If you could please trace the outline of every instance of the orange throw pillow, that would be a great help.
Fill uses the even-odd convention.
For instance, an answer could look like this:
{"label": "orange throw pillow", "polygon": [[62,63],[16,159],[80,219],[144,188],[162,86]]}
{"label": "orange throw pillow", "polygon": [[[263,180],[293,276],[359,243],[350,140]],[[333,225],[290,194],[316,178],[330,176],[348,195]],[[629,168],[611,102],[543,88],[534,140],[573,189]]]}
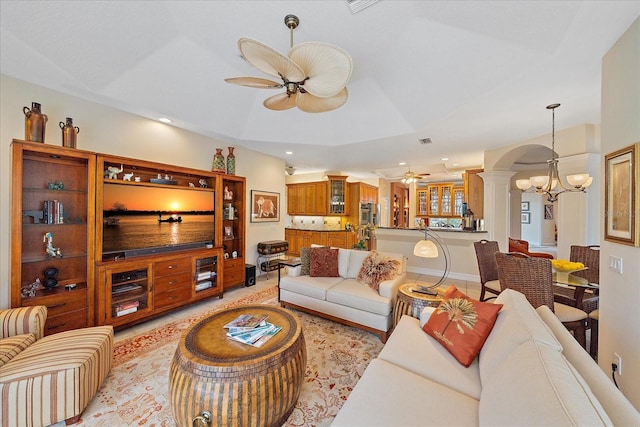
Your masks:
{"label": "orange throw pillow", "polygon": [[492,329],[503,305],[478,301],[467,296],[458,290],[453,284],[446,290],[443,300],[424,326],[423,330],[439,342],[463,365],[468,368],[478,354]]}

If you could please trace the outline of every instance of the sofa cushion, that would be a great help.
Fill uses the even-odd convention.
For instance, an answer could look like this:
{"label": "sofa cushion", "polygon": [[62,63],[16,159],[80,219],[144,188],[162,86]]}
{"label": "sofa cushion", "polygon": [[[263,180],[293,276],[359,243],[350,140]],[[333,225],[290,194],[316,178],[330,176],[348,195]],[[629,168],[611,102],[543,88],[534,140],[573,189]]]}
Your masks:
{"label": "sofa cushion", "polygon": [[562,354],[553,348],[532,340],[520,344],[483,385],[479,408],[480,426],[513,426],[522,425],[555,426],[568,425],[578,426],[613,425],[592,392],[580,376],[566,360]]}
{"label": "sofa cushion", "polygon": [[595,363],[591,357],[548,307],[543,305],[536,309],[537,313],[555,335],[563,347],[562,353],[571,365],[578,371],[609,416],[615,426],[640,426],[640,414],[623,395],[621,391],[614,386],[605,372]]}
{"label": "sofa cushion", "polygon": [[22,334],[0,339],[0,367],[12,359],[18,354],[32,344],[36,342],[36,337],[32,332],[27,334]]}
{"label": "sofa cushion", "polygon": [[350,254],[349,259],[347,271],[344,277],[351,279],[356,279],[364,261],[371,253],[370,251],[356,250],[350,250]]}
{"label": "sofa cushion", "polygon": [[349,426],[416,426],[423,425],[446,426],[469,426],[478,425],[478,401],[444,386],[380,359],[373,359],[367,368],[332,423],[332,427]]}
{"label": "sofa cushion", "polygon": [[338,257],[338,263],[339,275],[344,278],[348,278],[348,271],[351,254],[355,250],[339,248]]}
{"label": "sofa cushion", "polygon": [[310,253],[310,277],[339,277],[338,268],[338,249],[326,248],[311,248]]}
{"label": "sofa cushion", "polygon": [[[391,363],[478,400],[480,399],[481,387],[478,360],[474,360],[468,368],[463,366],[437,341],[428,335],[421,328],[418,320],[405,314],[398,323],[378,357],[379,358]],[[428,309],[435,310],[435,307],[426,307],[423,312]]]}
{"label": "sofa cushion", "polygon": [[479,356],[481,380],[483,384],[494,371],[498,368],[514,349],[527,340],[534,340],[554,348],[558,352],[562,351],[562,347],[551,331],[542,321],[524,295],[512,289],[506,289],[493,301],[504,305],[491,333],[487,339]]}
{"label": "sofa cushion", "polygon": [[305,247],[301,247],[300,250],[301,269],[300,274],[303,275],[309,275],[310,273],[310,249],[312,248]]}
{"label": "sofa cushion", "polygon": [[304,276],[294,277],[286,276],[281,278],[279,286],[282,289],[286,290],[320,300],[326,300],[326,294],[327,290],[344,280],[340,277],[316,277]]}
{"label": "sofa cushion", "polygon": [[369,255],[363,261],[359,272],[357,276],[357,280],[370,286],[373,290],[378,291],[380,282],[391,279],[395,276],[400,263],[396,260],[381,256],[377,251],[371,251]]}
{"label": "sofa cushion", "polygon": [[365,284],[359,282],[354,279],[344,279],[326,291],[326,299],[327,301],[380,315],[386,316],[390,315],[392,308],[392,301],[382,296]]}
{"label": "sofa cushion", "polygon": [[493,303],[485,303],[468,297],[451,284],[443,296],[443,300],[422,329],[439,342],[463,365],[468,367],[475,359],[492,329],[502,305]]}

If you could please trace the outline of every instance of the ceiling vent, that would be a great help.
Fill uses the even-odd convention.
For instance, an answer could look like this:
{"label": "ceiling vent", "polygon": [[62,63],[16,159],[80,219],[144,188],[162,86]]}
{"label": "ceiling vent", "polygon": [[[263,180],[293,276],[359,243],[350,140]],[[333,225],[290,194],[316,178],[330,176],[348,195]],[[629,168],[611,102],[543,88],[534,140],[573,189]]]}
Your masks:
{"label": "ceiling vent", "polygon": [[346,0],[346,2],[352,14],[353,14],[357,13],[370,6],[378,2],[380,0]]}
{"label": "ceiling vent", "polygon": [[432,143],[432,139],[430,138],[422,138],[424,139],[419,139],[420,144],[430,144]]}

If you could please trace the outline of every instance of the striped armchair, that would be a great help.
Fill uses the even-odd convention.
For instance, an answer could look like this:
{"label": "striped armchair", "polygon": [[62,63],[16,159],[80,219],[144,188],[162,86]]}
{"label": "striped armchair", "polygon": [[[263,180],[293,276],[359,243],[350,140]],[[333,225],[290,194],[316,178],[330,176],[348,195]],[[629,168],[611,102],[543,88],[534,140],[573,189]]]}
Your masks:
{"label": "striped armchair", "polygon": [[0,395],[3,401],[0,416],[0,427],[19,426],[40,427],[64,421],[68,424],[78,423],[81,414],[98,390],[112,367],[113,357],[113,330],[111,326],[90,327],[62,332],[44,337],[43,332],[47,314],[47,307],[39,306],[0,310]]}

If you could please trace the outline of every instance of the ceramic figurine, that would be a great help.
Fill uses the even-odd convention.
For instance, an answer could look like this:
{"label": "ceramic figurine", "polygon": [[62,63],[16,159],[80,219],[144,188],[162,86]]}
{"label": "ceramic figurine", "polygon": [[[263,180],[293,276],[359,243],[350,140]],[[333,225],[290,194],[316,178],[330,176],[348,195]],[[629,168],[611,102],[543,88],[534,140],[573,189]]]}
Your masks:
{"label": "ceramic figurine", "polygon": [[60,248],[57,248],[53,247],[53,243],[52,242],[53,236],[51,232],[48,232],[44,234],[43,242],[47,242],[46,252],[49,258],[56,258],[61,257],[63,256],[61,252]]}
{"label": "ceramic figurine", "polygon": [[22,297],[34,297],[36,294],[37,289],[39,289],[41,285],[41,282],[39,278],[36,278],[34,282],[21,288],[21,293]]}
{"label": "ceramic figurine", "polygon": [[129,173],[125,173],[123,176],[123,181],[130,181],[134,174],[133,172]]}
{"label": "ceramic figurine", "polygon": [[120,168],[119,168],[115,166],[109,166],[105,172],[105,176],[109,178],[110,179],[117,179],[118,177],[117,175],[123,171],[123,165],[121,164]]}

